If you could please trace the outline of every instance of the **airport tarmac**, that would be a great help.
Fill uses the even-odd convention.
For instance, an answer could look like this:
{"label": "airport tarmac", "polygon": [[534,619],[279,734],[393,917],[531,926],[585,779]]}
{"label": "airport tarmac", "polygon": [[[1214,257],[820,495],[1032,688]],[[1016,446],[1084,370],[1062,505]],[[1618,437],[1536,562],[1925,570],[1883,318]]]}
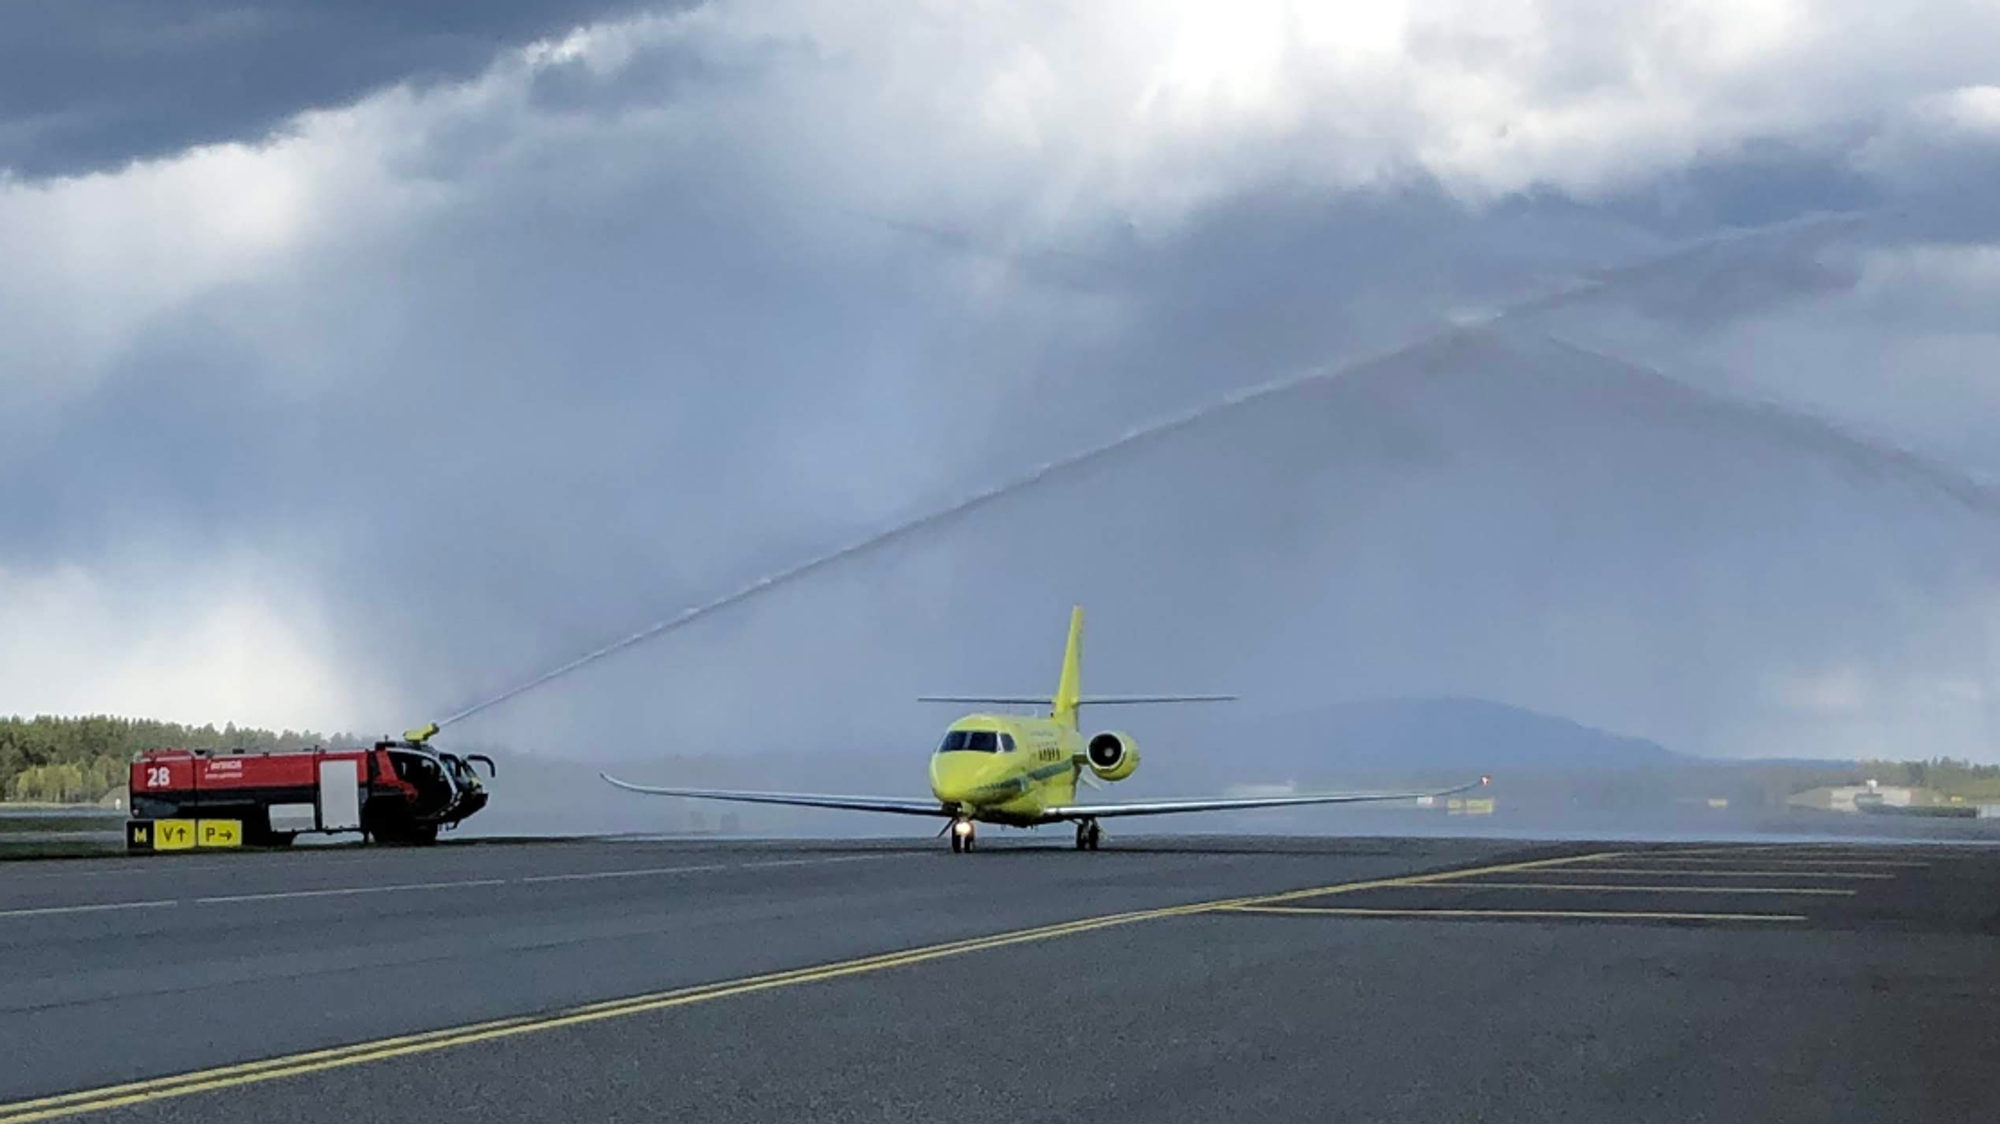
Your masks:
{"label": "airport tarmac", "polygon": [[1069,850],[1066,832],[990,836],[978,853],[953,857],[941,843],[722,843],[582,841],[0,863],[0,1124],[46,1119],[435,1121],[891,1119],[1156,1121],[1187,1120],[1971,1121],[2000,1117],[1992,1054],[2000,996],[2000,849],[1943,845],[1530,843],[1473,839],[1113,837],[1094,855]]}

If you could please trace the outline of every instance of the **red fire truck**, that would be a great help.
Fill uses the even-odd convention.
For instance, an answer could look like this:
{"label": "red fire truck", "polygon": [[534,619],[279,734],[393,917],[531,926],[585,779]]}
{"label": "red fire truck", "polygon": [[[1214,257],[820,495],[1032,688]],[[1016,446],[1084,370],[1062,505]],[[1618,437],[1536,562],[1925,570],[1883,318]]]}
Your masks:
{"label": "red fire truck", "polygon": [[435,749],[420,740],[380,741],[368,748],[320,748],[275,752],[159,750],[145,752],[130,766],[131,816],[127,832],[128,846],[152,847],[159,821],[239,821],[242,843],[287,846],[298,834],[358,831],[380,842],[433,844],[440,828],[451,828],[484,806],[488,798],[471,765],[480,761],[492,776],[492,759],[478,753],[462,757]]}

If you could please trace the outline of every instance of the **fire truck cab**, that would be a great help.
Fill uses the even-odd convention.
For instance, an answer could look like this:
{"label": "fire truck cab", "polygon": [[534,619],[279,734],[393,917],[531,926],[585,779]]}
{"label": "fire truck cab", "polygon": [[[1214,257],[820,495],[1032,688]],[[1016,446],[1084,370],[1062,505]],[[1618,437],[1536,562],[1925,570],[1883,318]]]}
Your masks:
{"label": "fire truck cab", "polygon": [[384,741],[367,748],[317,748],[292,751],[219,752],[164,749],[144,752],[131,766],[131,813],[134,823],[183,818],[240,820],[245,843],[286,846],[299,834],[357,831],[382,842],[426,844],[484,806],[489,797],[471,765],[484,762],[491,777],[494,763],[483,755],[457,756],[415,740]]}

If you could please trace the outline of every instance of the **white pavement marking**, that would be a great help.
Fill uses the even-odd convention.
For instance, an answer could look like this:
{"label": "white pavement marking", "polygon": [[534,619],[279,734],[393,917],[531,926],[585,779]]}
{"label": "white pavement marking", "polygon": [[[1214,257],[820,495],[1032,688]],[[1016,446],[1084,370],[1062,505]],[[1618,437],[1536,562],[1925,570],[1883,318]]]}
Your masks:
{"label": "white pavement marking", "polygon": [[500,885],[508,884],[508,878],[467,880],[308,890],[200,897],[193,899],[197,904],[213,904],[387,893]]}
{"label": "white pavement marking", "polygon": [[570,881],[584,881],[857,862],[902,857],[907,853],[890,853],[790,859],[728,864],[711,864],[579,872],[506,878],[489,878],[205,896],[188,899],[169,899],[13,909],[0,909],[0,918],[166,907],[188,904],[215,905],[291,899],[304,899],[512,885],[528,885]]}
{"label": "white pavement marking", "polygon": [[1809,919],[1803,914],[1791,914],[1643,911],[1423,908],[1402,908],[1271,906],[1250,904],[1217,906],[1219,912],[1262,914],[1315,915],[1380,918],[1427,918],[1600,919],[1710,921],[1801,922]]}
{"label": "white pavement marking", "polygon": [[714,864],[710,865],[632,869],[531,876],[527,876],[517,880],[524,884],[548,883],[570,881],[584,881],[712,871],[732,869],[729,864]]}
{"label": "white pavement marking", "polygon": [[[60,879],[66,881],[90,877],[156,876],[165,869],[176,873],[220,870],[281,869],[287,861],[310,855],[301,861],[311,863],[315,868],[350,867],[377,857],[380,852],[364,852],[361,844],[335,844],[331,845],[310,845],[292,850],[238,853],[222,861],[198,862],[170,855],[156,855],[117,866],[102,865],[98,862],[22,863],[0,864],[0,884],[33,880]],[[6,869],[29,865],[39,868],[30,870]]]}
{"label": "white pavement marking", "polygon": [[1798,866],[1805,867],[1828,866],[1856,866],[1898,868],[1920,868],[1930,866],[1927,862],[1903,860],[1886,860],[1843,857],[1808,859],[1800,858],[1777,858],[1754,855],[1731,857],[1705,857],[1689,855],[1651,856],[1641,853],[1631,853],[1622,857],[1620,861],[1641,862],[1656,861],[1689,864],[1735,865],[1757,863],[1772,866]]}
{"label": "white pavement marking", "polygon": [[14,917],[37,916],[91,912],[171,907],[182,904],[175,900],[149,900],[131,902],[9,909],[0,910],[0,917]]}
{"label": "white pavement marking", "polygon": [[875,860],[901,856],[888,854],[864,855],[806,859],[793,859],[734,864],[718,864],[571,873],[522,877],[516,881],[525,884],[653,876],[740,869],[761,869],[807,865],[818,865]]}
{"label": "white pavement marking", "polygon": [[1598,883],[1594,884],[1532,882],[1500,882],[1454,881],[1427,883],[1415,888],[1446,890],[1493,889],[1613,892],[1732,894],[1763,894],[1829,896],[1855,896],[1858,892],[1850,889],[1806,887],[1654,885]]}

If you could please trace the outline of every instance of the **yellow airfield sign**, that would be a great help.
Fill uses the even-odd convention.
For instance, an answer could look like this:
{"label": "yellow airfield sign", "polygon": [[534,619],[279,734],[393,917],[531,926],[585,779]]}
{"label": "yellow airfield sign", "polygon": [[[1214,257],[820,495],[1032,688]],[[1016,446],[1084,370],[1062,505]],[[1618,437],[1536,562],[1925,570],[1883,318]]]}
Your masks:
{"label": "yellow airfield sign", "polygon": [[242,843],[242,822],[237,820],[215,820],[203,819],[196,822],[197,846],[206,848],[223,847],[240,847]]}
{"label": "yellow airfield sign", "polygon": [[243,838],[242,821],[231,819],[161,819],[157,820],[132,820],[127,822],[127,847],[133,850],[173,851],[241,847]]}

